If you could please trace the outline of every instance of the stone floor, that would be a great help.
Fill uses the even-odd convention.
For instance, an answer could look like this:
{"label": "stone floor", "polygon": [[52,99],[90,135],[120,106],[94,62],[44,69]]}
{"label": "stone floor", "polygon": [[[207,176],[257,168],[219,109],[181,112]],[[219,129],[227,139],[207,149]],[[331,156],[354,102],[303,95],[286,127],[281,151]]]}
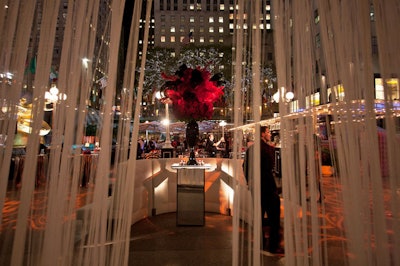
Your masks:
{"label": "stone floor", "polygon": [[[213,213],[206,213],[204,226],[176,226],[176,213],[167,213],[147,218],[136,223],[132,226],[131,233],[131,240],[129,261],[129,265],[151,265],[155,266],[160,265],[174,265],[178,266],[195,265],[232,265],[232,217]],[[284,257],[280,256],[268,256],[266,252],[262,259],[264,265],[284,265]],[[245,259],[238,265],[249,265]]]}

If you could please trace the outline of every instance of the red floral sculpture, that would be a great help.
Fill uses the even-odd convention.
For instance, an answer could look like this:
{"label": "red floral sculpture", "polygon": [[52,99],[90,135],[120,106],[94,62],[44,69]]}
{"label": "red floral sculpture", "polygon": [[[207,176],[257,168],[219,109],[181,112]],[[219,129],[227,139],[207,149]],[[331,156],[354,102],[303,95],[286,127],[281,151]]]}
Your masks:
{"label": "red floral sculpture", "polygon": [[164,85],[165,93],[166,97],[172,101],[173,111],[176,118],[185,121],[210,119],[213,114],[213,105],[224,93],[220,80],[222,76],[221,74],[217,74],[212,77],[210,72],[204,68],[196,67],[195,69],[189,68],[183,64],[173,76],[168,76],[163,73],[162,76],[167,81]]}

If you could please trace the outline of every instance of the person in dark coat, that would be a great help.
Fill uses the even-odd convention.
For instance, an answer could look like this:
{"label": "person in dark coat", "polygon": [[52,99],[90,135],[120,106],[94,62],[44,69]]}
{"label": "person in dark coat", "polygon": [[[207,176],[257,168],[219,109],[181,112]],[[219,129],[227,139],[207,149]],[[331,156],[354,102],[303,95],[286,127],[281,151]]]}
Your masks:
{"label": "person in dark coat", "polygon": [[[278,253],[280,254],[284,252],[280,245],[280,199],[277,187],[273,173],[275,154],[275,148],[271,141],[271,134],[268,127],[264,126],[261,126],[260,131],[261,136],[260,147],[260,162],[261,196],[261,214],[263,227],[268,224],[270,228],[268,243],[268,251],[272,253]],[[254,143],[246,151],[245,161],[243,166],[246,179],[251,189],[255,184],[252,184],[253,177],[251,169],[252,159],[254,152]],[[267,242],[263,232],[263,244]],[[267,215],[267,219],[264,218],[265,212]]]}
{"label": "person in dark coat", "polygon": [[214,141],[214,136],[211,132],[206,140],[205,149],[208,154],[208,157],[216,157],[218,149],[218,145],[219,146],[221,142],[224,142],[224,138],[223,137],[217,142]]}

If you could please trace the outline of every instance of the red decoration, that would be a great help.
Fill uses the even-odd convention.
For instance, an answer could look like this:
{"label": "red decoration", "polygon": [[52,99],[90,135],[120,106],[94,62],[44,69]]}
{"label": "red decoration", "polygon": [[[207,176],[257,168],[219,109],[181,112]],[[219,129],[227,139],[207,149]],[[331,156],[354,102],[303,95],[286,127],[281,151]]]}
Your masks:
{"label": "red decoration", "polygon": [[195,69],[189,68],[184,65],[182,65],[178,71],[172,76],[168,76],[163,73],[162,76],[167,81],[164,86],[166,97],[172,101],[173,110],[174,114],[177,119],[186,121],[193,120],[199,120],[210,119],[213,114],[213,104],[224,94],[223,90],[224,86],[219,86],[221,75],[211,77],[211,73],[205,68],[196,67]]}

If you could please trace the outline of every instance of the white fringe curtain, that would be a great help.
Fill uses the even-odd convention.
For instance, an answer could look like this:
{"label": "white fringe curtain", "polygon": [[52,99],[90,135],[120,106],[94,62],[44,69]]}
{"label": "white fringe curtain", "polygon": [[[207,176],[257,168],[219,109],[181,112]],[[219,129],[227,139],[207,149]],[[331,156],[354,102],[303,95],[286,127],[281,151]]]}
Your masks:
{"label": "white fringe curtain", "polygon": [[[400,157],[399,143],[396,127],[398,121],[388,89],[385,83],[385,114],[384,118],[387,135],[387,146],[383,147],[388,158],[389,174],[385,176],[380,159],[377,124],[375,110],[374,63],[378,65],[383,79],[399,77],[399,56],[394,43],[398,42],[398,37],[395,33],[400,29],[396,19],[400,13],[398,1],[387,1],[383,3],[376,1],[274,1],[275,45],[279,88],[294,89],[300,110],[305,110],[298,114],[288,114],[288,105],[281,94],[280,110],[281,116],[282,161],[284,212],[285,263],[289,265],[327,265],[338,255],[347,265],[399,265],[398,243],[399,225],[398,189],[399,171],[397,162]],[[330,147],[336,147],[334,183],[340,188],[336,194],[335,202],[344,212],[338,216],[343,218],[343,226],[342,235],[337,236],[335,254],[329,249],[328,240],[324,238],[327,219],[320,219],[330,203],[323,200],[320,206],[313,201],[306,202],[307,189],[312,196],[318,193],[316,180],[323,180],[315,169],[314,160],[309,160],[318,149],[313,138],[320,109],[306,104],[306,96],[314,93],[321,85],[315,74],[318,67],[315,49],[317,32],[313,31],[316,17],[314,10],[318,10],[320,45],[326,68],[326,84],[332,88],[332,102],[328,107],[335,133],[328,135]],[[372,53],[371,39],[372,33],[376,33],[379,52],[379,63]],[[344,86],[344,99],[333,89],[338,86]],[[375,20],[371,23],[371,8],[374,8]]]}
{"label": "white fringe curtain", "polygon": [[[135,181],[128,173],[135,172],[136,139],[129,141],[130,118],[134,119],[133,136],[137,136],[144,70],[139,78],[139,87],[134,91],[135,69],[137,64],[139,21],[143,1],[135,1],[121,100],[121,112],[117,142],[122,145],[117,150],[115,165],[111,165],[112,127],[120,34],[125,0],[110,1],[108,23],[101,34],[108,39],[99,51],[94,51],[100,0],[69,1],[66,13],[64,36],[56,36],[56,27],[61,8],[59,0],[15,1],[0,0],[0,73],[13,73],[12,83],[8,83],[4,77],[0,85],[0,102],[2,106],[0,133],[6,144],[0,146],[0,180],[1,236],[0,253],[9,255],[0,257],[0,265],[128,265],[132,208],[135,200]],[[389,96],[389,88],[385,85],[385,123],[388,172],[384,175],[380,160],[373,85],[374,63],[378,65],[382,79],[399,78],[400,60],[398,53],[400,8],[397,0],[377,1],[276,1],[272,2],[276,65],[281,99],[279,105],[281,127],[285,258],[279,262],[289,265],[333,265],[337,256],[344,265],[400,265],[399,244],[399,198],[400,148],[396,128],[398,124],[393,101]],[[260,118],[260,78],[261,38],[258,23],[263,2],[238,0],[236,12],[234,83],[234,124],[241,127],[245,103],[242,83],[245,71],[243,62],[251,66],[253,79],[251,97],[254,123],[261,123]],[[76,209],[79,191],[81,163],[80,152],[66,148],[82,141],[88,96],[94,81],[94,61],[82,67],[82,58],[95,58],[95,53],[105,53],[108,57],[106,73],[108,81],[101,110],[102,124],[98,133],[101,148],[95,176],[96,184],[88,189],[86,201],[92,209],[83,214]],[[306,200],[319,198],[319,181],[324,182],[320,170],[320,162],[314,159],[316,154],[321,152],[319,144],[315,139],[317,119],[320,109],[309,105],[306,98],[323,84],[315,76],[317,56],[315,48],[314,12],[317,7],[319,16],[319,34],[326,70],[324,82],[332,88],[332,102],[327,107],[336,134],[328,136],[330,148],[335,147],[333,185],[341,188],[326,201]],[[259,198],[260,188],[254,187],[253,202],[247,202],[239,196],[235,197],[234,210],[246,204],[250,217],[241,217],[239,212],[233,212],[232,265],[262,265],[266,261],[261,249],[261,231]],[[37,59],[36,73],[32,84],[32,132],[29,136],[21,188],[11,196],[6,189],[11,185],[8,179],[20,97],[27,88],[23,87],[26,62],[33,57]],[[35,189],[35,180],[40,129],[44,115],[45,91],[49,90],[49,73],[55,40],[62,37],[63,41],[57,88],[68,97],[54,104],[51,149],[47,171],[48,181],[42,190]],[[343,211],[337,218],[343,219],[343,227],[333,239],[326,239],[326,209],[334,206]],[[293,90],[302,112],[293,114],[284,100],[284,91]],[[241,140],[233,148],[237,176],[241,176]],[[380,60],[372,56],[371,32],[376,32]],[[40,198],[45,200],[44,209],[33,209],[31,204]],[[28,50],[31,35],[36,37],[37,52]],[[110,176],[116,180],[112,197],[108,195]],[[254,161],[255,183],[259,180],[259,161]],[[244,194],[239,184],[232,184],[236,195]],[[235,141],[243,138],[242,132],[237,130],[233,132]],[[141,65],[143,70],[147,47],[144,43]],[[146,17],[149,24],[151,1],[147,2]],[[370,22],[370,8],[374,8],[375,22]],[[336,93],[342,86],[345,93],[344,99]],[[34,26],[40,20],[40,36]],[[8,216],[9,209],[14,209],[15,217]],[[256,25],[246,32],[244,26]],[[245,235],[240,228],[247,228],[249,233]],[[130,144],[130,158],[126,149]],[[15,220],[16,224],[13,228],[10,220]],[[6,201],[12,196],[16,201]]]}

